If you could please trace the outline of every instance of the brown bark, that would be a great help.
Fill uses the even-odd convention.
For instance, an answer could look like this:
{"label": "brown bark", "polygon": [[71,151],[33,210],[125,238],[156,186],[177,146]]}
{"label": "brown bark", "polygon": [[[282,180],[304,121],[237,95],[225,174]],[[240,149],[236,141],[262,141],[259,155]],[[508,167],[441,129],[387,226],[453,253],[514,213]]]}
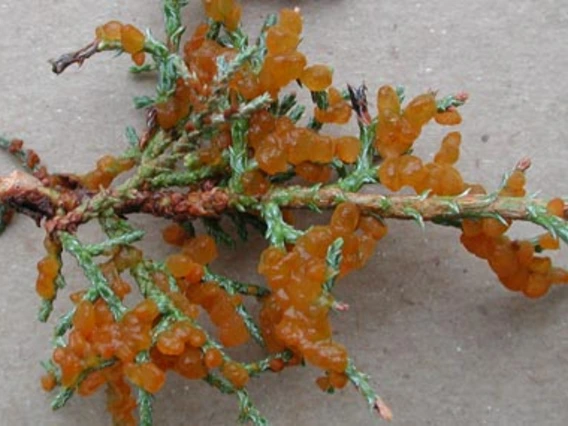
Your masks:
{"label": "brown bark", "polygon": [[[529,216],[527,199],[516,197],[497,197],[492,199],[486,195],[468,195],[460,197],[426,197],[407,195],[366,194],[345,192],[336,187],[323,188],[314,193],[313,189],[298,187],[293,189],[293,196],[283,201],[278,193],[270,194],[264,198],[268,201],[277,201],[282,207],[295,208],[306,208],[309,204],[314,205],[321,209],[333,208],[341,200],[349,201],[359,206],[362,211],[375,213],[385,218],[408,219],[415,219],[417,211],[425,221],[446,216],[450,217],[486,214],[497,214],[507,219],[518,220],[528,220]],[[530,204],[546,206],[546,202],[542,200],[530,200]]]}
{"label": "brown bark", "polygon": [[[235,204],[245,200],[220,188],[184,192],[163,190],[158,192],[133,190],[119,193],[108,190],[95,194],[85,193],[82,189],[73,190],[62,187],[60,192],[44,186],[42,182],[29,174],[15,172],[7,178],[0,178],[0,201],[34,219],[38,223],[45,218],[48,232],[59,230],[74,231],[79,225],[96,217],[103,211],[110,209],[120,216],[135,213],[142,213],[181,221],[201,217],[217,217],[228,209],[234,208]],[[545,206],[546,202],[542,200],[529,200],[517,197],[492,197],[485,195],[468,195],[457,197],[426,197],[406,195],[363,194],[345,192],[334,185],[317,190],[301,187],[291,187],[275,191],[258,198],[258,202],[274,202],[282,207],[300,209],[315,206],[321,209],[329,209],[346,200],[358,205],[363,212],[374,213],[386,218],[409,220],[416,219],[418,215],[425,221],[438,219],[488,215],[494,214],[510,220],[531,220],[529,206]]]}

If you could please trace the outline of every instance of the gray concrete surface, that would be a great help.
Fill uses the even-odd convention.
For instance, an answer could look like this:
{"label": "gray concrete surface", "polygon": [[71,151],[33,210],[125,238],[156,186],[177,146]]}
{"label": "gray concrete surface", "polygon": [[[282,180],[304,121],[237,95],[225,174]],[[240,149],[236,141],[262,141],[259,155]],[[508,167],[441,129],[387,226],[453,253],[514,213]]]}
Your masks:
{"label": "gray concrete surface", "polygon": [[[458,245],[456,232],[428,226],[424,233],[413,224],[391,224],[391,233],[382,243],[370,266],[346,279],[338,289],[339,296],[353,307],[351,311],[334,319],[337,339],[345,343],[395,412],[395,425],[526,425],[559,426],[568,424],[568,289],[560,288],[536,303],[505,291],[485,264],[469,255]],[[305,18],[305,39],[301,45],[311,61],[334,64],[336,83],[365,81],[373,91],[383,83],[405,84],[411,95],[432,87],[444,94],[464,90],[471,92],[471,101],[463,110],[463,154],[459,164],[468,180],[497,185],[501,174],[525,154],[533,158],[529,187],[546,195],[568,194],[565,168],[568,157],[568,85],[565,78],[568,65],[568,3],[564,0],[464,0],[396,1],[376,0],[276,1],[244,0],[246,26],[257,29],[263,16],[283,6],[301,5]],[[128,59],[102,55],[58,77],[51,74],[46,60],[90,41],[95,26],[113,18],[160,30],[161,18],[157,1],[83,2],[68,0],[4,0],[0,2],[0,132],[26,139],[55,171],[85,171],[104,152],[119,152],[125,143],[123,131],[126,124],[142,126],[142,118],[132,109],[131,96],[151,91],[149,81],[127,75]],[[39,389],[39,360],[49,356],[51,326],[36,323],[35,262],[42,256],[41,231],[25,218],[20,216],[0,240],[1,297],[0,306],[0,425],[109,425],[102,396],[73,400],[63,411],[51,413],[47,396]],[[264,377],[251,385],[253,398],[275,426],[302,425],[378,425],[352,388],[329,397],[312,384],[317,372],[293,370],[281,375]],[[237,407],[233,398],[221,396],[201,383],[188,383],[173,377],[158,396],[155,413],[156,425],[233,425]],[[254,262],[242,252],[224,252],[218,267],[243,278],[254,273]],[[419,142],[421,152],[431,154],[438,148],[441,132],[434,129]],[[192,26],[202,17],[198,0],[193,0],[185,15]],[[71,270],[70,288],[78,288],[83,284],[77,271]],[[153,225],[150,235],[156,238],[145,247],[162,254]],[[10,173],[14,165],[2,155],[0,174]],[[136,223],[154,225],[162,222],[135,219]],[[531,231],[519,226],[519,234]],[[83,234],[93,238],[92,228]],[[252,247],[260,251],[260,239]]]}

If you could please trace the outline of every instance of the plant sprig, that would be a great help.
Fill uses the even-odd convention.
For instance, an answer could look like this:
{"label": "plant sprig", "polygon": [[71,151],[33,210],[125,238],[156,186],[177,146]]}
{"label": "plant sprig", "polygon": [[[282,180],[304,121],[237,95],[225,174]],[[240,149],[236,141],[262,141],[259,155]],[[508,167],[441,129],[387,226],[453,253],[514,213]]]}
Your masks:
{"label": "plant sprig", "polygon": [[[298,27],[294,14],[279,22],[275,14],[267,16],[256,42],[234,20],[241,9],[211,11],[217,2],[207,2],[208,27],[180,52],[181,38],[185,31],[182,11],[188,0],[162,0],[166,41],[161,41],[149,30],[139,33],[140,53],[150,55],[148,64],[138,56],[130,70],[134,75],[151,71],[156,80],[156,94],[134,96],[134,107],[146,110],[146,129],[126,128],[127,148],[116,159],[130,161],[135,167],[122,183],[112,185],[114,158],[104,157],[88,175],[49,174],[33,150],[24,149],[22,141],[0,137],[0,145],[25,171],[0,179],[0,234],[16,210],[44,224],[50,238],[59,239],[65,252],[73,256],[89,284],[83,293],[73,295],[73,302],[109,308],[116,325],[131,319],[127,314],[132,310],[105,268],[110,265],[114,275],[129,274],[137,292],[152,305],[156,318],[147,326],[146,345],[127,361],[113,354],[108,360],[97,354],[70,386],[61,386],[63,370],[52,360],[43,364],[60,389],[52,404],[54,410],[63,407],[90,373],[112,365],[119,370],[126,364],[155,364],[163,354],[169,363],[176,356],[160,352],[160,341],[181,322],[204,334],[204,345],[190,348],[206,366],[207,354],[216,354],[216,367],[207,369],[203,382],[237,399],[240,422],[263,426],[269,423],[253,403],[247,389],[230,380],[223,367],[234,362],[249,378],[304,362],[319,364],[306,354],[320,344],[343,353],[330,334],[313,338],[315,316],[347,308],[333,299],[332,290],[351,264],[364,263],[367,249],[379,239],[383,219],[413,220],[423,228],[428,221],[464,231],[467,225],[498,225],[506,229],[513,220],[529,221],[545,229],[550,236],[568,242],[568,224],[565,211],[552,215],[546,200],[505,194],[510,177],[523,167],[505,175],[499,188],[488,194],[473,193],[471,185],[464,192],[416,188],[416,195],[359,192],[365,186],[378,183],[382,165],[415,155],[411,146],[397,158],[380,158],[383,126],[392,125],[389,142],[419,134],[418,119],[411,123],[410,105],[400,108],[406,96],[403,87],[389,88],[392,117],[386,122],[384,107],[374,119],[369,113],[365,85],[340,91],[343,102],[349,101],[359,126],[357,151],[346,158],[331,137],[327,160],[311,154],[297,164],[292,158],[297,130],[311,143],[325,124],[312,117],[302,125],[305,108],[294,93],[278,94],[282,87],[271,86],[287,68],[269,70],[267,57],[276,61],[271,37],[279,35],[274,25]],[[261,256],[261,269],[269,270],[267,285],[244,282],[216,272],[189,249],[192,238],[211,238],[234,249],[238,243],[222,220],[229,216],[241,241],[249,238],[248,224],[262,233],[271,247]],[[242,320],[253,341],[265,352],[257,359],[239,364],[213,333],[207,331],[196,313],[199,305],[214,317],[207,294],[202,301],[192,291],[209,282],[208,288],[232,302],[226,310]],[[175,272],[170,260],[154,260],[133,246],[148,236],[126,219],[136,212],[174,220],[185,241],[169,241],[182,247],[178,257],[196,270],[199,278]],[[313,235],[284,214],[290,209],[308,209],[317,213],[347,206],[355,212],[350,235],[336,232],[333,222],[320,228],[322,241],[309,241]],[[103,51],[131,53],[121,25],[119,36],[97,38],[78,50],[51,61],[56,74]],[[374,411],[387,420],[393,414],[371,386],[369,378],[344,353],[348,363],[344,371],[325,370],[351,382]],[[464,92],[436,99],[434,91],[422,95],[431,119],[449,119],[467,101]],[[55,323],[54,347],[67,350],[76,334],[78,307],[73,307]],[[133,379],[129,382],[136,392],[140,424],[151,426],[154,395]],[[85,243],[76,236],[78,227],[95,219],[107,237],[98,243]],[[268,118],[260,144],[270,139],[273,146],[264,153],[248,139],[249,132],[260,128],[256,119],[266,113]],[[332,113],[328,88],[310,90],[312,106]],[[243,180],[251,172],[262,183],[257,193],[244,189]],[[46,322],[52,310],[55,297],[41,301],[39,320]],[[305,65],[290,81],[308,88]],[[137,253],[132,263],[119,270],[120,254]],[[54,280],[55,294],[66,285],[61,270]],[[539,237],[528,241],[536,253],[543,251]],[[238,86],[243,82],[258,90],[247,93]],[[555,267],[562,280],[568,283],[568,272]],[[280,164],[275,173],[265,164],[272,160]],[[249,302],[261,304],[261,314],[248,307]],[[177,113],[175,121],[167,125],[161,119]],[[198,51],[198,62],[184,51]],[[387,177],[381,173],[382,185],[388,188]],[[447,167],[434,162],[427,167]],[[322,327],[329,330],[327,315]],[[109,258],[99,266],[98,257]],[[250,296],[245,305],[240,296]]]}

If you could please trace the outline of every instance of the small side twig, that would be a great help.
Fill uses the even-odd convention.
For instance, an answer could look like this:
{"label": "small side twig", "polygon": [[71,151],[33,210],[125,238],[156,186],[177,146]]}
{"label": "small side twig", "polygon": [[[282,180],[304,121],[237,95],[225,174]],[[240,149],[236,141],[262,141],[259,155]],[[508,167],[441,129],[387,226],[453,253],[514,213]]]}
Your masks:
{"label": "small side twig", "polygon": [[56,74],[60,74],[67,68],[71,65],[77,63],[80,67],[84,61],[100,51],[99,46],[100,41],[96,39],[84,47],[74,52],[67,53],[62,55],[56,59],[49,60],[52,67],[52,71]]}

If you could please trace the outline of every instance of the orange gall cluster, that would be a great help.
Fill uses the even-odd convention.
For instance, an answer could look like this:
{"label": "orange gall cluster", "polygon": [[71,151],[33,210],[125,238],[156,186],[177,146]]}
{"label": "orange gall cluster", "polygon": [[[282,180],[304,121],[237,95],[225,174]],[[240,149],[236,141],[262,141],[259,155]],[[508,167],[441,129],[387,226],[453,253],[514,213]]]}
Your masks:
{"label": "orange gall cluster", "polygon": [[[247,135],[248,144],[254,151],[254,157],[260,169],[268,175],[273,175],[287,171],[290,167],[294,167],[295,173],[309,182],[328,182],[332,177],[329,165],[335,157],[348,164],[355,162],[361,149],[360,142],[357,138],[348,136],[335,138],[321,134],[308,128],[296,126],[288,117],[273,117],[268,111],[262,110],[253,114],[250,119],[249,131]],[[262,188],[264,193],[267,189],[267,185],[260,175],[257,175],[255,188]]]}
{"label": "orange gall cluster", "polygon": [[304,359],[309,363],[327,371],[329,376],[334,378],[334,382],[337,388],[345,386],[344,371],[347,365],[347,351],[343,346],[332,339],[329,312],[333,304],[330,294],[325,290],[324,285],[334,272],[330,270],[326,262],[328,247],[338,238],[343,238],[342,257],[338,272],[340,277],[355,269],[361,268],[368,260],[373,253],[376,243],[386,235],[387,229],[382,223],[369,216],[361,216],[358,207],[350,203],[342,203],[335,209],[329,225],[312,227],[292,246],[285,250],[271,246],[262,253],[257,272],[263,275],[272,291],[271,295],[264,299],[260,317],[260,324],[269,349],[274,352],[290,349],[297,359]]}
{"label": "orange gall cluster", "polygon": [[240,22],[243,7],[234,0],[202,0],[206,15],[215,21],[223,23],[230,32],[236,30]]}
{"label": "orange gall cluster", "polygon": [[[375,148],[384,160],[378,171],[378,177],[382,185],[393,191],[398,191],[405,186],[412,187],[418,194],[429,189],[432,195],[458,195],[466,189],[460,173],[454,166],[459,157],[459,149],[461,142],[461,134],[457,132],[451,132],[444,137],[440,150],[436,154],[433,162],[425,163],[417,156],[409,152],[420,135],[423,127],[434,118],[440,123],[440,115],[446,112],[437,112],[437,104],[433,93],[427,93],[413,98],[403,110],[396,90],[390,86],[383,86],[378,90],[377,101],[379,115],[375,143]],[[452,125],[459,124],[460,120],[447,120],[442,120],[444,125]]]}
{"label": "orange gall cluster", "polygon": [[41,298],[47,300],[51,300],[55,297],[56,291],[56,279],[60,272],[61,266],[60,256],[62,248],[59,242],[47,236],[44,241],[44,246],[47,252],[46,256],[39,261],[37,265],[38,275],[36,282],[36,291]]}
{"label": "orange gall cluster", "polygon": [[118,158],[110,155],[106,155],[97,160],[96,169],[78,177],[83,187],[92,191],[97,191],[101,188],[108,188],[118,175],[127,171],[134,167],[135,163],[132,159],[124,158]]}
{"label": "orange gall cluster", "polygon": [[103,42],[120,42],[123,50],[127,53],[130,54],[134,63],[139,66],[143,65],[145,61],[144,44],[145,46],[145,35],[136,27],[130,24],[123,24],[118,21],[110,21],[96,28],[95,34],[97,39]]}
{"label": "orange gall cluster", "polygon": [[[528,298],[538,298],[544,296],[553,284],[568,283],[568,272],[561,268],[553,267],[550,257],[546,256],[537,256],[537,251],[559,249],[559,241],[547,232],[535,240],[512,240],[505,235],[511,225],[509,221],[504,222],[495,218],[483,218],[481,219],[463,219],[462,224],[462,234],[460,239],[465,248],[476,256],[486,260],[501,282],[506,288],[512,291],[520,291]],[[508,178],[503,189],[500,191],[500,195],[506,196],[521,197],[525,195],[525,176],[522,170],[516,169]],[[551,214],[564,213],[557,207],[559,203],[553,199],[549,204]],[[474,193],[486,193],[479,184],[473,187]]]}

